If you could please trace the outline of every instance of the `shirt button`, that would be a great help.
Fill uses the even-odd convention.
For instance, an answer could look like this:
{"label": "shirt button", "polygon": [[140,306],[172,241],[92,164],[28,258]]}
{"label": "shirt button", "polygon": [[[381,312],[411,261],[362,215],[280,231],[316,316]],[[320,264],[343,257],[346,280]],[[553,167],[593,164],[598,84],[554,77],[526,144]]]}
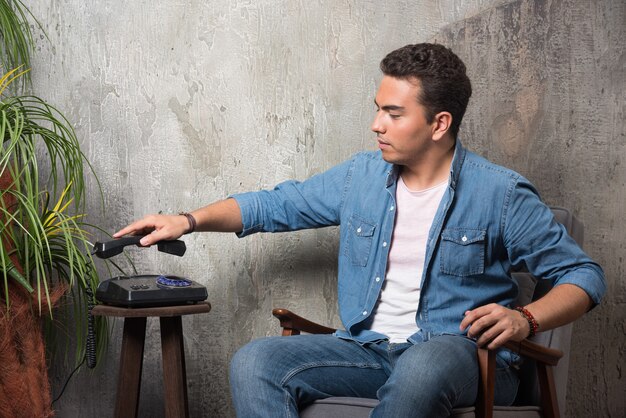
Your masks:
{"label": "shirt button", "polygon": [[382,246],[385,247],[387,246],[387,242],[383,242]]}
{"label": "shirt button", "polygon": [[362,314],[364,316],[366,316],[368,312],[367,311],[363,311]]}
{"label": "shirt button", "polygon": [[359,227],[357,230],[357,233],[361,233],[362,231],[363,230]]}
{"label": "shirt button", "polygon": [[380,277],[376,277],[375,280],[376,282],[380,282],[381,278]]}
{"label": "shirt button", "polygon": [[463,236],[461,240],[464,242],[466,242],[468,240],[467,236]]}
{"label": "shirt button", "polygon": [[392,205],[389,210],[392,211],[395,209],[394,205],[393,207]]}

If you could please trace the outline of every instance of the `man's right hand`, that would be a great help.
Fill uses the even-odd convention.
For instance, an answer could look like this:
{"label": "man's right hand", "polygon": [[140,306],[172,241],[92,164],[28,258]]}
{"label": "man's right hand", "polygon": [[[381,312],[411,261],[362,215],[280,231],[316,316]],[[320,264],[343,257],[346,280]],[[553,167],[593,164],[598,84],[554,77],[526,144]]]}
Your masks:
{"label": "man's right hand", "polygon": [[[190,231],[190,223],[185,215],[150,215],[127,226],[114,234],[113,238],[119,238],[127,234],[136,235],[147,235],[140,242],[142,246],[150,246],[162,240],[174,240]],[[210,204],[202,208],[194,210],[191,214],[196,222],[194,231],[233,232],[240,232],[243,228],[241,213],[239,206],[235,199],[230,198]]]}
{"label": "man's right hand", "polygon": [[112,235],[115,238],[119,238],[125,235],[146,235],[140,242],[142,246],[149,246],[163,240],[173,240],[177,239],[187,232],[190,226],[187,218],[183,215],[149,215],[140,220],[134,222]]}

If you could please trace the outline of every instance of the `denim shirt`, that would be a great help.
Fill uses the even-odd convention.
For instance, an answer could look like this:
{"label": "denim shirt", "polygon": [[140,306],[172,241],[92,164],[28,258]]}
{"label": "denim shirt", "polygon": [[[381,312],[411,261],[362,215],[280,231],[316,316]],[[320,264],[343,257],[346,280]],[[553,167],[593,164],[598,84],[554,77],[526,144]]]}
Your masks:
{"label": "denim shirt", "polygon": [[[408,339],[414,343],[442,334],[462,334],[458,327],[466,311],[490,303],[511,306],[517,295],[519,288],[509,272],[524,266],[536,277],[553,281],[554,286],[569,283],[582,288],[597,305],[604,294],[606,285],[602,269],[585,254],[560,224],[555,221],[551,211],[540,199],[534,186],[519,174],[494,164],[466,150],[457,139],[448,185],[431,226],[426,247],[425,268],[421,280],[421,295],[416,316],[418,331]],[[400,167],[384,162],[380,152],[362,152],[343,163],[303,182],[289,181],[279,184],[276,189],[233,195],[241,209],[243,229],[238,235],[242,237],[257,232],[277,232],[340,225],[340,242],[338,262],[338,295],[340,316],[345,330],[336,331],[337,336],[367,343],[387,338],[368,329],[368,319],[376,304],[384,282],[396,211],[395,194]]]}

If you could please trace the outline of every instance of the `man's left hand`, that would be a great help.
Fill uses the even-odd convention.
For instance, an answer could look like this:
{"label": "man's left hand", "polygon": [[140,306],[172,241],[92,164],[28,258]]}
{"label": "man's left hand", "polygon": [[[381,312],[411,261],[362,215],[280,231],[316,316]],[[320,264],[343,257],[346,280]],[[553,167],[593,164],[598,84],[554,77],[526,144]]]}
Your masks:
{"label": "man's left hand", "polygon": [[466,330],[469,326],[467,333],[468,337],[476,339],[478,347],[486,347],[489,349],[495,349],[499,347],[509,340],[516,341],[520,341],[526,338],[530,332],[530,326],[525,318],[516,311],[493,303],[465,312],[465,316],[460,325],[460,331]]}

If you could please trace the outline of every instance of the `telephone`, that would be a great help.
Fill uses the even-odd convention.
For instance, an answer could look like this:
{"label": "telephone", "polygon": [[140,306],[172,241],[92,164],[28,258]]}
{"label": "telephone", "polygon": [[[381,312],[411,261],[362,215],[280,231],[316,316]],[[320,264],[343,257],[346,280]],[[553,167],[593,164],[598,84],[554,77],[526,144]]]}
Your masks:
{"label": "telephone", "polygon": [[[105,304],[132,308],[164,306],[191,304],[206,300],[208,296],[207,288],[187,278],[174,275],[162,275],[149,274],[147,275],[119,276],[102,281],[99,285],[96,292],[96,299]],[[122,253],[124,247],[131,245],[141,246],[140,241],[143,236],[132,236],[104,242],[98,242],[94,244],[93,254],[100,258],[106,259]],[[185,242],[178,240],[157,242],[157,247],[159,251],[179,256],[183,256],[186,250]]]}

